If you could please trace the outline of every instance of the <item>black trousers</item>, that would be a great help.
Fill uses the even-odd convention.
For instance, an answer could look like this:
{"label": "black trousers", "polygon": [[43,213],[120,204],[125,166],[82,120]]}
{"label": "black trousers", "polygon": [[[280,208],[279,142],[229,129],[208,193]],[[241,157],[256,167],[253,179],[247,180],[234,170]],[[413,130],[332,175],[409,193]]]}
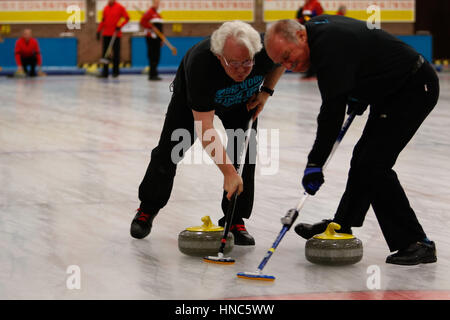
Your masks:
{"label": "black trousers", "polygon": [[21,57],[21,61],[24,72],[29,76],[33,77],[36,76],[36,71],[37,59],[35,55],[28,57]]}
{"label": "black trousers", "polygon": [[[112,47],[112,55],[113,71],[113,75],[119,75],[120,52],[120,38],[116,37]],[[102,56],[104,57],[105,54],[110,42],[113,38],[110,36],[103,36],[103,45]],[[102,75],[104,76],[108,76],[109,72],[109,65],[107,64],[103,64],[103,70]]]}
{"label": "black trousers", "polygon": [[149,74],[149,78],[156,77],[158,76],[158,66],[160,61],[161,45],[161,40],[159,37],[155,38],[150,37],[146,37],[147,47],[147,54],[148,56],[150,69]]}
{"label": "black trousers", "polygon": [[[166,205],[170,197],[176,172],[177,163],[182,160],[186,151],[192,146],[196,138],[192,110],[186,106],[185,99],[180,95],[174,94],[168,107],[164,124],[158,145],[151,151],[151,159],[144,177],[139,187],[140,209],[145,212],[157,212]],[[257,122],[255,120],[250,141],[242,176],[244,189],[237,199],[236,208],[232,223],[237,224],[243,223],[243,218],[249,218],[253,207],[254,191],[254,181],[256,157],[256,134]],[[218,115],[226,129],[239,129],[246,130],[250,116],[245,106],[240,109]],[[236,168],[239,160],[240,150],[244,146],[227,132],[228,137],[227,152],[233,162]],[[180,141],[172,141],[172,134],[177,128],[189,133],[189,140],[185,148],[181,149],[177,147]],[[229,201],[223,192],[222,207],[225,216]],[[176,150],[176,160],[172,155],[172,150]]]}
{"label": "black trousers", "polygon": [[426,61],[419,70],[410,78],[405,86],[397,93],[384,101],[377,104],[372,104],[370,114],[362,135],[354,149],[346,187],[337,210],[334,220],[345,226],[361,227],[370,205],[373,209],[389,248],[392,251],[402,249],[415,242],[424,239],[426,235],[413,210],[393,168],[400,153],[414,135],[424,120],[436,105],[439,94],[439,81],[433,68]]}

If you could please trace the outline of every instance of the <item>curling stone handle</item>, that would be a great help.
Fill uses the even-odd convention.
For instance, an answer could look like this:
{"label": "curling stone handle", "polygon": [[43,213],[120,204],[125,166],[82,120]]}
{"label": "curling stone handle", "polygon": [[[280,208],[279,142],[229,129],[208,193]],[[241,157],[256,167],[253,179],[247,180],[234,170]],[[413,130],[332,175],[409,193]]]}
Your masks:
{"label": "curling stone handle", "polygon": [[297,218],[299,213],[295,208],[293,208],[288,211],[285,216],[281,218],[281,222],[286,228],[287,226],[287,230],[289,230]]}
{"label": "curling stone handle", "polygon": [[201,227],[204,227],[206,229],[210,229],[213,225],[213,224],[209,216],[206,216],[202,217],[201,221],[203,222],[203,226]]}
{"label": "curling stone handle", "polygon": [[332,223],[329,223],[325,231],[325,234],[328,236],[332,236],[336,235],[336,234],[335,230],[339,230],[341,227],[340,225],[334,222],[330,222]]}

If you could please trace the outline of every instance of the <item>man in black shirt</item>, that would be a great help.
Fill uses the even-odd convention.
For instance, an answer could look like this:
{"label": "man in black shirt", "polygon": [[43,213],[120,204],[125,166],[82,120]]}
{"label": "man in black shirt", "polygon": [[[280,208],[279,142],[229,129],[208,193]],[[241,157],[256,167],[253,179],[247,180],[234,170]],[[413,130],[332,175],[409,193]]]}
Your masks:
{"label": "man in black shirt", "polygon": [[[226,212],[230,198],[234,193],[238,192],[235,214],[230,229],[234,236],[236,245],[254,245],[254,238],[246,231],[244,220],[250,217],[253,204],[256,145],[255,131],[257,124],[256,118],[263,108],[277,81],[284,71],[284,67],[275,65],[263,49],[262,36],[248,24],[240,21],[234,21],[225,23],[209,37],[192,47],[185,55],[178,69],[173,85],[173,94],[167,111],[164,125],[158,145],[152,150],[150,163],[139,189],[140,206],[131,226],[131,235],[136,238],[142,238],[148,235],[152,226],[152,222],[159,210],[165,206],[170,196],[176,171],[177,164],[195,141],[195,134],[199,136],[204,148],[224,175],[224,191],[221,209]],[[246,160],[241,179],[236,170],[241,146],[235,130],[245,131],[251,116],[255,119]],[[228,138],[227,151],[222,145],[214,128],[213,121],[215,114],[220,118],[227,132]],[[173,141],[173,134],[184,130],[189,134],[189,141],[182,141],[183,147],[179,148],[180,140]],[[219,225],[224,225],[225,219],[221,218]],[[213,138],[207,138],[211,133]]]}
{"label": "man in black shirt", "polygon": [[[304,26],[293,20],[281,20],[270,27],[265,36],[266,50],[274,62],[294,71],[303,71],[313,65],[316,70],[322,105],[317,119],[318,125],[315,142],[309,155],[302,183],[307,193],[314,195],[324,181],[322,167],[329,155],[342,125],[347,104],[349,113],[362,114],[370,103],[370,113],[363,133],[354,150],[346,188],[333,220],[341,225],[343,232],[351,233],[351,227],[360,227],[371,204],[391,252],[398,251],[387,258],[386,263],[409,265],[436,261],[435,244],[427,238],[392,167],[395,163],[399,154],[411,139],[421,124],[437,103],[439,92],[439,81],[433,69],[415,50],[383,30],[369,29],[364,22],[341,16],[321,15],[310,20]],[[299,224],[295,229],[298,234],[307,239],[323,231],[331,220],[324,220],[313,225]]]}

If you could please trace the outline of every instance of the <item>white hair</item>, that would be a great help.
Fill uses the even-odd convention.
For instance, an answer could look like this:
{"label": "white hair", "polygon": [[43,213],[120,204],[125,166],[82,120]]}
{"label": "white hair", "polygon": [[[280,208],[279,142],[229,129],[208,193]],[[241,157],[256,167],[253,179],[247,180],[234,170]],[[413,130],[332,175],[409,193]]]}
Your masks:
{"label": "white hair", "polygon": [[216,31],[214,31],[211,37],[211,51],[218,55],[223,55],[224,44],[229,37],[232,37],[247,48],[249,52],[251,58],[262,49],[261,38],[259,34],[250,24],[241,21],[235,20],[237,21],[226,22],[221,25]]}

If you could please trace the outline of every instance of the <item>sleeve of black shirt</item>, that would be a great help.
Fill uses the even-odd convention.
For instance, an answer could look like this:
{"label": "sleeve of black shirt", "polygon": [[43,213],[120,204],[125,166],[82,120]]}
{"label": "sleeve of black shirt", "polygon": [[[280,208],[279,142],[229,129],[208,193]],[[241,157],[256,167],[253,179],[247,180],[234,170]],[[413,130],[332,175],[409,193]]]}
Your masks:
{"label": "sleeve of black shirt", "polygon": [[324,33],[313,42],[311,50],[313,54],[312,59],[313,66],[317,69],[317,74],[318,84],[322,99],[322,104],[317,120],[318,125],[317,129],[316,138],[311,151],[308,157],[308,165],[312,164],[322,167],[326,161],[336,140],[344,120],[348,96],[356,84],[356,73],[358,61],[357,57],[358,49],[354,46],[355,40],[353,36],[349,35],[342,36],[334,30],[329,30],[329,32]]}
{"label": "sleeve of black shirt", "polygon": [[192,110],[200,112],[207,112],[215,109],[213,104],[214,94],[214,86],[217,81],[214,77],[215,75],[215,65],[214,65],[216,57],[212,56],[209,50],[196,50],[190,54],[190,56],[185,60],[184,73],[186,87],[187,101],[188,105]]}
{"label": "sleeve of black shirt", "polygon": [[327,159],[338,136],[344,120],[346,110],[347,96],[345,95],[341,95],[334,98],[323,102],[317,120],[318,125],[317,129],[316,138],[312,148],[308,156],[308,165],[323,167]]}

